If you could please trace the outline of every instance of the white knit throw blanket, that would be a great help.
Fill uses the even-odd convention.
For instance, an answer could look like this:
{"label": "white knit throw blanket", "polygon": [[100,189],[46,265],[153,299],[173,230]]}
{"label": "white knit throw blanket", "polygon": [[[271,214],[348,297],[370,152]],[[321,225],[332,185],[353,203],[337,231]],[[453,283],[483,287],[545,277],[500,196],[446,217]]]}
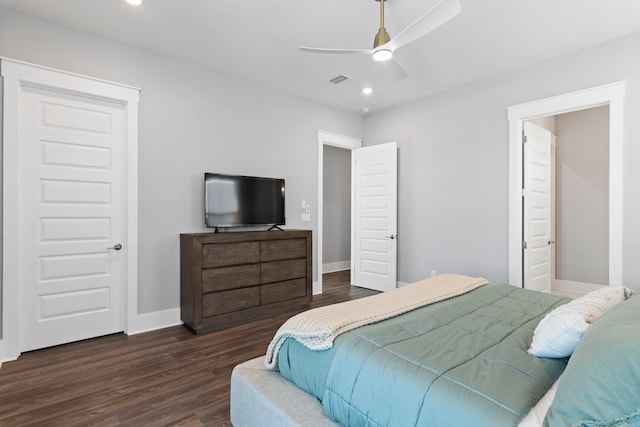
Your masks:
{"label": "white knit throw blanket", "polygon": [[281,346],[287,337],[292,337],[311,350],[323,350],[331,348],[336,337],[343,333],[356,328],[390,318],[423,306],[463,294],[488,283],[486,279],[453,274],[446,274],[430,278],[387,292],[360,299],[312,309],[298,314],[287,320],[278,330],[268,347],[265,358],[267,368],[275,368],[277,364],[277,357]]}

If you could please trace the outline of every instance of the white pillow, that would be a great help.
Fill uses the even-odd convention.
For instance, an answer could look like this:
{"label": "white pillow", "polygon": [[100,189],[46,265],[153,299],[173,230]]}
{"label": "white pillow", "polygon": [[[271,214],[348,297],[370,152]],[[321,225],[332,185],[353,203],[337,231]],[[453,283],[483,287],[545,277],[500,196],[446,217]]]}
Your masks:
{"label": "white pillow", "polygon": [[622,287],[605,287],[589,293],[568,303],[554,309],[543,318],[535,329],[531,345],[528,351],[529,354],[539,357],[558,358],[567,357],[571,355],[589,325],[608,310],[617,304],[625,300],[631,293],[629,289]]}

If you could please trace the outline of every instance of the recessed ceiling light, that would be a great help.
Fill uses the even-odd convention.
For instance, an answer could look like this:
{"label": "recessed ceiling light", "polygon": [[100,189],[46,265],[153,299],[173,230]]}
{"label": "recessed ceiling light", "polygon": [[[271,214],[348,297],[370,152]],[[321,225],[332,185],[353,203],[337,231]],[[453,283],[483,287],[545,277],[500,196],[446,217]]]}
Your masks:
{"label": "recessed ceiling light", "polygon": [[138,6],[142,4],[142,0],[126,0],[126,2],[132,5]]}
{"label": "recessed ceiling light", "polygon": [[372,93],[373,92],[372,88],[368,87],[366,87],[362,89],[362,93],[366,95],[368,95]]}

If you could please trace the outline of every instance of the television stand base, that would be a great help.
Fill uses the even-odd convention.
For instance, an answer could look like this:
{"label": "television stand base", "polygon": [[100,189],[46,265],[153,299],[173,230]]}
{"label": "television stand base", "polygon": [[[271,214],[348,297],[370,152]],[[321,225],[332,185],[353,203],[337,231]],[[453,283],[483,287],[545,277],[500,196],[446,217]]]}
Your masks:
{"label": "television stand base", "polygon": [[272,231],[270,230],[276,229],[281,231],[285,231],[277,225],[273,225],[266,231]]}

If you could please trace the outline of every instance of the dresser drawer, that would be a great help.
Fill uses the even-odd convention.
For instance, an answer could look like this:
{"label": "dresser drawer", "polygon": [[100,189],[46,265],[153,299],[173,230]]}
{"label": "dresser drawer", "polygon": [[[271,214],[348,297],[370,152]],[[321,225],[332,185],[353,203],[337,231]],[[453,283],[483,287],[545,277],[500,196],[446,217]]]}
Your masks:
{"label": "dresser drawer", "polygon": [[306,277],[306,259],[296,259],[294,260],[276,261],[263,263],[261,269],[261,283],[266,284],[264,283],[278,282],[293,279]]}
{"label": "dresser drawer", "polygon": [[249,264],[230,267],[209,268],[202,271],[202,289],[204,293],[209,292],[226,290],[251,286],[260,284],[260,264]]}
{"label": "dresser drawer", "polygon": [[208,293],[203,295],[203,308],[202,306],[203,317],[207,317],[236,311],[252,307],[256,307],[260,305],[260,285],[254,287],[244,288],[218,292]]}
{"label": "dresser drawer", "polygon": [[287,300],[306,296],[307,292],[306,283],[306,279],[296,279],[285,281],[266,284],[261,287],[261,305],[265,305]]}
{"label": "dresser drawer", "polygon": [[306,258],[306,239],[282,239],[284,240],[265,241],[261,242],[261,262],[288,259],[301,258]]}
{"label": "dresser drawer", "polygon": [[243,264],[258,263],[260,260],[260,242],[240,242],[238,243],[210,244],[203,245],[202,250],[202,267],[205,268],[227,266]]}

